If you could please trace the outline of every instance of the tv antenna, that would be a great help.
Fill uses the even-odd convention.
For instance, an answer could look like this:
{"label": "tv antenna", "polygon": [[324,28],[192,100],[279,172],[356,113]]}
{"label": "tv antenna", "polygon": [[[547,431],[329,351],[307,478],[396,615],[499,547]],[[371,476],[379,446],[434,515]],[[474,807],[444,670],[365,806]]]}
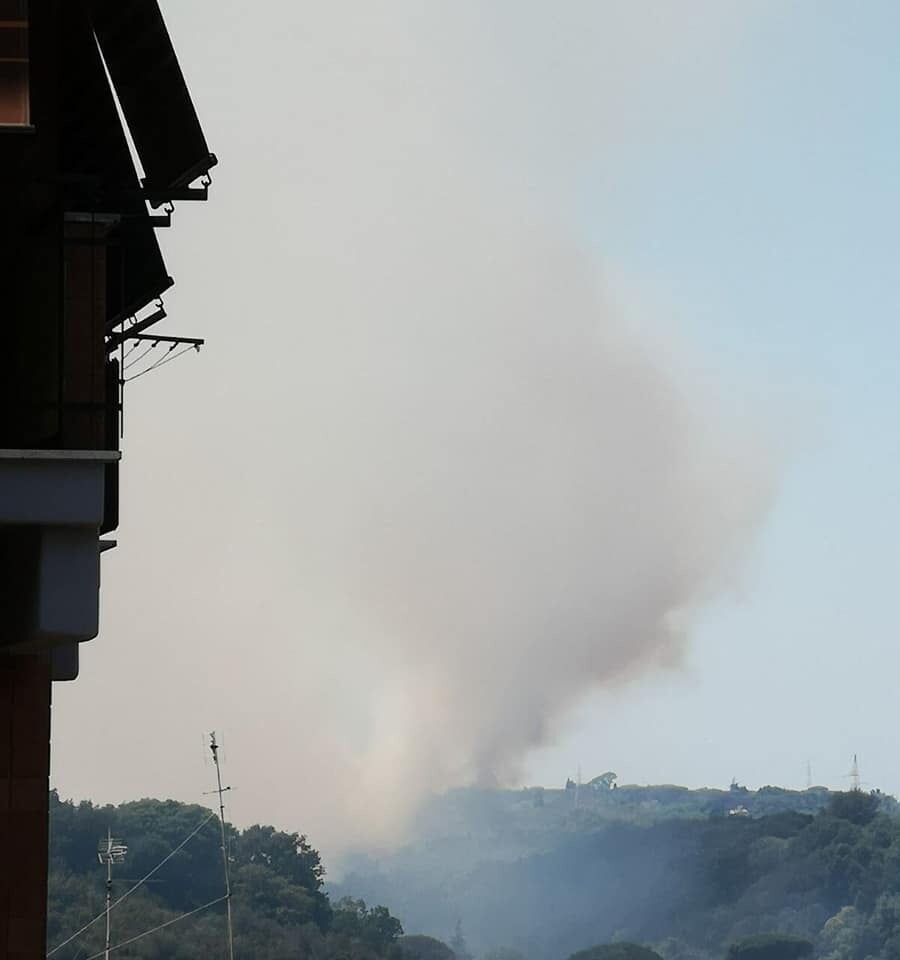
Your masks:
{"label": "tv antenna", "polygon": [[223,794],[232,788],[222,786],[221,772],[218,752],[221,746],[217,743],[215,730],[209,734],[209,745],[216,771],[217,787],[215,792],[218,796],[219,806],[219,815],[221,834],[221,845],[224,871],[228,945],[228,954],[229,960],[234,960],[230,876],[229,860],[226,836]]}
{"label": "tv antenna", "polygon": [[806,764],[806,789],[809,790],[813,786],[812,779],[812,770],[811,761],[808,760]]}
{"label": "tv antenna", "polygon": [[110,948],[110,918],[112,894],[112,868],[114,863],[123,863],[127,854],[127,847],[121,840],[112,837],[110,829],[108,828],[107,837],[98,842],[98,861],[107,866],[105,919],[106,923],[105,936],[105,947],[104,954],[105,960],[109,960]]}

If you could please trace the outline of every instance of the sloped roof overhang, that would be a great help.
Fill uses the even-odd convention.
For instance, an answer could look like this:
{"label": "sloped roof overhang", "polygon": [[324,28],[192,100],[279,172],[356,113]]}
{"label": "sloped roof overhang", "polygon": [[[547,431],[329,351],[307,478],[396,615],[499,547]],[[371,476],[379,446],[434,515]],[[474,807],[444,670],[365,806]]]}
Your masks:
{"label": "sloped roof overhang", "polygon": [[158,4],[155,0],[88,0],[91,22],[145,173],[144,188],[158,197],[183,187],[209,171],[218,162],[208,147]]}
{"label": "sloped roof overhang", "polygon": [[118,214],[120,223],[109,235],[107,282],[107,322],[111,327],[158,298],[173,282],[165,266],[98,48],[90,24],[79,3],[70,3],[64,9],[68,42],[63,46],[62,103],[62,163],[65,181],[65,210],[96,214]]}

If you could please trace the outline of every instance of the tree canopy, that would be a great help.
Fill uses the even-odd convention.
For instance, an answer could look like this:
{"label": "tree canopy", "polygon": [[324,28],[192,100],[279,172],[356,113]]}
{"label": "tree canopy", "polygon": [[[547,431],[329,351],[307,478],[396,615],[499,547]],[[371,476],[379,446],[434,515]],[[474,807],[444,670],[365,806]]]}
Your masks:
{"label": "tree canopy", "polygon": [[[802,960],[900,960],[900,823],[893,800],[877,793],[792,792],[773,787],[739,794],[748,816],[729,816],[720,795],[668,785],[639,791],[632,787],[582,792],[577,808],[571,791],[546,791],[545,806],[534,805],[534,792],[471,791],[460,798],[465,817],[441,816],[426,843],[411,844],[367,873],[364,858],[337,883],[327,885],[321,857],[305,835],[264,825],[225,830],[231,863],[237,956],[242,960],[497,960]],[[49,936],[51,949],[103,912],[104,874],[96,859],[97,842],[109,828],[130,847],[126,863],[114,872],[116,896],[191,837],[141,888],[113,912],[113,943],[173,920],[179,921],[121,951],[122,960],[187,960],[220,952],[224,933],[223,903],[178,919],[220,897],[224,889],[218,820],[201,806],[147,798],[115,807],[63,801],[52,795]],[[102,923],[96,923],[54,955],[54,960],[91,956],[102,947]],[[401,920],[414,930],[452,938],[452,945],[424,934],[404,936]],[[665,803],[683,815],[647,816]],[[555,820],[563,801],[570,813]],[[789,808],[795,798],[803,811]]]}
{"label": "tree canopy", "polygon": [[431,936],[418,934],[399,937],[398,945],[402,960],[455,960],[455,955],[452,949],[445,943]]}
{"label": "tree canopy", "polygon": [[583,950],[578,951],[570,956],[568,960],[664,960],[661,956],[653,950],[645,946],[630,942],[617,942],[606,944],[599,944]]}
{"label": "tree canopy", "polygon": [[[61,801],[55,792],[51,794],[51,833],[48,941],[51,949],[103,912],[105,875],[97,863],[97,842],[109,829],[128,844],[128,856],[117,874],[128,879],[114,885],[114,893],[119,896],[193,834],[192,838],[152,876],[152,880],[112,912],[113,944],[175,919],[222,896],[224,883],[219,824],[206,808],[169,801],[141,800],[116,807]],[[369,907],[361,900],[344,899],[333,905],[324,889],[325,872],[318,853],[303,835],[256,824],[241,832],[228,825],[237,955],[247,960],[394,960],[403,926],[384,906]],[[127,956],[144,960],[193,960],[200,955],[220,956],[225,937],[221,903],[129,945]],[[100,951],[103,923],[95,922],[80,936],[54,954],[55,960],[73,960]]]}
{"label": "tree canopy", "polygon": [[731,944],[727,953],[727,960],[799,960],[812,954],[814,946],[812,942],[799,936],[773,932],[748,937]]}
{"label": "tree canopy", "polygon": [[497,944],[509,945],[530,960],[560,960],[595,944],[615,946],[623,941],[646,945],[668,960],[723,960],[733,943],[748,951],[756,935],[789,935],[811,944],[819,960],[900,960],[900,822],[893,799],[877,792],[790,791],[776,786],[738,793],[747,816],[729,816],[737,801],[726,791],[692,790],[672,785],[639,788],[625,785],[613,790],[582,790],[577,805],[571,790],[545,790],[544,806],[535,806],[529,791],[470,791],[443,797],[435,807],[434,828],[394,857],[381,857],[378,870],[350,869],[338,886],[387,905],[412,929],[448,933],[461,916],[470,952],[480,959]]}

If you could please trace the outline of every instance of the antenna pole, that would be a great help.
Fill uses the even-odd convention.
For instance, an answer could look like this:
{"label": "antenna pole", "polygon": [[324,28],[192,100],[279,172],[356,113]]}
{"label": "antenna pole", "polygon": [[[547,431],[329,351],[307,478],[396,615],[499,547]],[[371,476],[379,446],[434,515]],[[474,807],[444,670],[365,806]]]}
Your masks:
{"label": "antenna pole", "polygon": [[100,863],[107,865],[105,923],[105,945],[104,954],[105,960],[109,960],[110,948],[110,937],[112,898],[112,869],[113,863],[123,863],[127,854],[127,847],[121,840],[112,837],[110,828],[108,827],[106,838],[102,838],[98,843],[97,855]]}
{"label": "antenna pole", "polygon": [[218,754],[219,746],[216,740],[216,735],[214,731],[210,735],[210,747],[216,771],[219,806],[221,837],[221,846],[223,858],[228,942],[228,954],[229,960],[234,960],[230,876],[229,859],[226,838],[223,793],[231,787],[223,788]]}
{"label": "antenna pole", "polygon": [[106,892],[105,942],[105,960],[109,960],[110,948],[110,919],[112,887],[112,865],[113,861],[112,852],[112,840],[110,827],[108,827],[106,858],[107,869]]}

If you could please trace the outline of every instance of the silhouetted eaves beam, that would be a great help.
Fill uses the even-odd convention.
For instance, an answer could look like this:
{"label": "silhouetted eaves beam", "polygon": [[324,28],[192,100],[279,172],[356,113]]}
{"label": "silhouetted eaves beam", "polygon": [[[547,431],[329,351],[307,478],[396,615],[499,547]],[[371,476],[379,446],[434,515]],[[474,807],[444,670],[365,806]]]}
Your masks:
{"label": "silhouetted eaves beam", "polygon": [[133,334],[128,330],[121,336],[123,341],[133,340],[140,341],[151,341],[157,343],[182,344],[188,345],[201,346],[205,344],[205,339],[201,338],[197,338],[174,336],[168,336],[145,334]]}
{"label": "silhouetted eaves beam", "polygon": [[164,307],[160,306],[156,311],[145,318],[135,323],[125,331],[112,332],[107,343],[107,350],[108,352],[118,347],[130,335],[138,334],[166,317],[167,315]]}

